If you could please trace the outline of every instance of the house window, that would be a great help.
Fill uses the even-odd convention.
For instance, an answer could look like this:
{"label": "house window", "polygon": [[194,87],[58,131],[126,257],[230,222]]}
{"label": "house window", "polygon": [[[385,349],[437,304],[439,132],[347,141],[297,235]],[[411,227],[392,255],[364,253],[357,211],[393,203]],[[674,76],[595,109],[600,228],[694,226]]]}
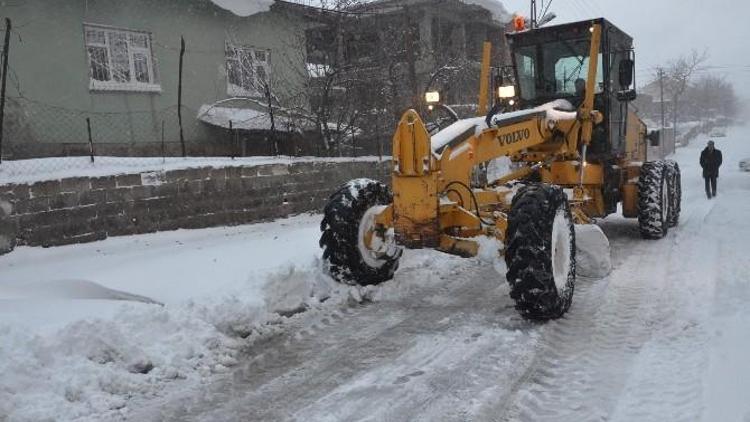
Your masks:
{"label": "house window", "polygon": [[245,47],[239,47],[227,43],[226,48],[227,90],[227,94],[231,96],[260,96],[264,95],[264,88],[268,81],[270,73],[270,50]]}
{"label": "house window", "polygon": [[138,91],[157,92],[161,90],[155,72],[155,67],[151,47],[151,34],[146,32],[118,29],[88,24],[84,26],[86,48],[89,61],[90,83],[90,90]]}

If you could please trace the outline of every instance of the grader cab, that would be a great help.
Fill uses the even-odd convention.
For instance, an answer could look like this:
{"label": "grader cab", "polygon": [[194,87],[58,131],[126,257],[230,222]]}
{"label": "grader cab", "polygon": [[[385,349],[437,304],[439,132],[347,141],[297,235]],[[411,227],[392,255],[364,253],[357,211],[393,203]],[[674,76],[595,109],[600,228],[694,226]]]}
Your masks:
{"label": "grader cab", "polygon": [[[431,136],[421,116],[412,109],[404,114],[393,137],[392,190],[382,182],[366,179],[352,180],[333,194],[325,208],[320,243],[331,276],[343,282],[365,285],[376,284],[392,278],[404,248],[430,248],[465,257],[477,256],[483,237],[496,240],[497,252],[504,255],[510,292],[522,317],[545,320],[562,316],[571,304],[576,274],[575,224],[589,224],[616,211],[619,203],[625,217],[637,217],[642,237],[653,239],[664,237],[669,228],[678,224],[680,204],[680,178],[678,165],[670,161],[648,161],[647,144],[658,140],[658,134],[650,134],[629,103],[635,98],[632,38],[604,19],[598,19],[507,34],[513,59],[514,85],[495,87],[495,104],[487,115],[459,120]],[[515,168],[507,175],[479,187],[471,176],[478,166],[500,157],[509,157]],[[489,54],[485,54],[480,89],[480,109],[489,86]]]}

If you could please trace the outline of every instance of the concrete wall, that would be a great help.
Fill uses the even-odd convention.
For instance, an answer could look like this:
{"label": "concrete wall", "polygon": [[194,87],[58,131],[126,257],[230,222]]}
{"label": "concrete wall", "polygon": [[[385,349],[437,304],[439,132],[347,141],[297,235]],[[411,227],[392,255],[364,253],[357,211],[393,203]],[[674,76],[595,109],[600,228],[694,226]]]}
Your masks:
{"label": "concrete wall", "polygon": [[372,162],[327,163],[320,162],[220,168],[201,168],[89,178],[72,178],[28,184],[0,185],[0,254],[11,250],[14,244],[44,247],[101,240],[107,237],[170,230],[244,224],[288,216],[309,211],[320,211],[335,188],[352,178],[365,177],[381,179],[388,174],[390,162]]}
{"label": "concrete wall", "polygon": [[[107,145],[118,145],[125,149],[149,142],[159,144],[164,119],[167,143],[178,141],[177,100],[180,37],[184,36],[187,46],[184,63],[183,86],[183,111],[184,133],[189,143],[222,143],[227,136],[196,120],[199,107],[228,97],[225,58],[225,42],[271,50],[271,79],[274,93],[283,101],[305,84],[304,45],[304,28],[298,17],[280,8],[243,18],[217,7],[209,0],[68,0],[64,1],[24,0],[2,8],[4,16],[10,17],[14,23],[9,62],[13,75],[9,83],[4,152],[11,158],[14,151],[48,151],[49,144],[76,143],[86,144],[87,138],[85,117],[90,117],[96,143],[103,144],[101,151],[108,151]],[[89,66],[84,41],[84,23],[150,32],[157,76],[161,87],[161,93],[89,90]]]}

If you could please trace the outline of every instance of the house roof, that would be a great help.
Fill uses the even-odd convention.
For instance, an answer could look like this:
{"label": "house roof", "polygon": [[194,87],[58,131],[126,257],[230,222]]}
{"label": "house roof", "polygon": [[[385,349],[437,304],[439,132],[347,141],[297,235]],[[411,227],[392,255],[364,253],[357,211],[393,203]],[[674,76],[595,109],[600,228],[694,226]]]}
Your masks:
{"label": "house roof", "polygon": [[[246,130],[271,130],[271,118],[268,103],[263,100],[241,97],[237,97],[219,101],[215,103],[201,105],[196,117],[200,121],[211,125],[228,129],[231,121],[231,129]],[[315,117],[308,114],[303,111],[285,108],[273,103],[271,107],[274,115],[274,130],[281,132],[298,132],[316,129]],[[354,127],[341,128],[334,122],[328,122],[328,129],[334,132],[346,130],[357,135],[361,133],[361,129]]]}
{"label": "house roof", "polygon": [[245,17],[264,12],[267,12],[273,4],[275,0],[211,0],[212,3],[223,9],[227,10],[240,17]]}
{"label": "house roof", "polygon": [[[230,122],[233,129],[248,130],[271,130],[271,120],[268,103],[250,98],[232,98],[212,104],[207,104],[200,107],[197,117],[200,121],[216,126],[230,128]],[[274,125],[276,130],[287,132],[292,132],[312,128],[311,118],[302,114],[276,105],[272,105],[274,116]]]}
{"label": "house roof", "polygon": [[511,20],[511,16],[499,0],[443,0],[439,1],[433,0],[375,0],[352,6],[350,10],[361,12],[376,12],[387,13],[402,9],[405,6],[412,6],[436,8],[452,3],[460,6],[462,5],[468,8],[474,7],[483,9],[489,12],[493,20],[500,23],[506,23]]}

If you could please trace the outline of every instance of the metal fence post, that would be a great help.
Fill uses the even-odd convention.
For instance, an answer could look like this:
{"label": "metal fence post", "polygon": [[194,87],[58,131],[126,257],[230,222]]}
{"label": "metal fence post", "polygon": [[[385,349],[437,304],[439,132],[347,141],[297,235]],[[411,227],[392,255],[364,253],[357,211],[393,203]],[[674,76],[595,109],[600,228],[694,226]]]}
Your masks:
{"label": "metal fence post", "polygon": [[2,163],[2,144],[4,128],[4,115],[6,95],[6,89],[8,65],[9,47],[10,42],[11,22],[10,18],[6,18],[6,28],[2,54],[2,80],[0,86],[0,163]]}
{"label": "metal fence post", "polygon": [[161,131],[161,154],[163,159],[162,162],[164,165],[165,161],[165,120],[162,120]]}
{"label": "metal fence post", "polygon": [[94,148],[92,134],[90,119],[89,117],[86,118],[88,137],[89,147],[90,157],[91,163],[94,163],[95,159],[94,158]]}
{"label": "metal fence post", "polygon": [[183,61],[185,50],[185,41],[183,36],[181,36],[181,43],[179,61],[178,88],[178,115],[179,133],[182,151],[182,156],[186,158],[186,149],[183,131],[182,116],[181,107],[182,109],[182,91]]}
{"label": "metal fence post", "polygon": [[233,128],[233,124],[232,120],[229,120],[229,139],[230,155],[232,160],[236,159],[235,158],[236,152],[234,145]]}

